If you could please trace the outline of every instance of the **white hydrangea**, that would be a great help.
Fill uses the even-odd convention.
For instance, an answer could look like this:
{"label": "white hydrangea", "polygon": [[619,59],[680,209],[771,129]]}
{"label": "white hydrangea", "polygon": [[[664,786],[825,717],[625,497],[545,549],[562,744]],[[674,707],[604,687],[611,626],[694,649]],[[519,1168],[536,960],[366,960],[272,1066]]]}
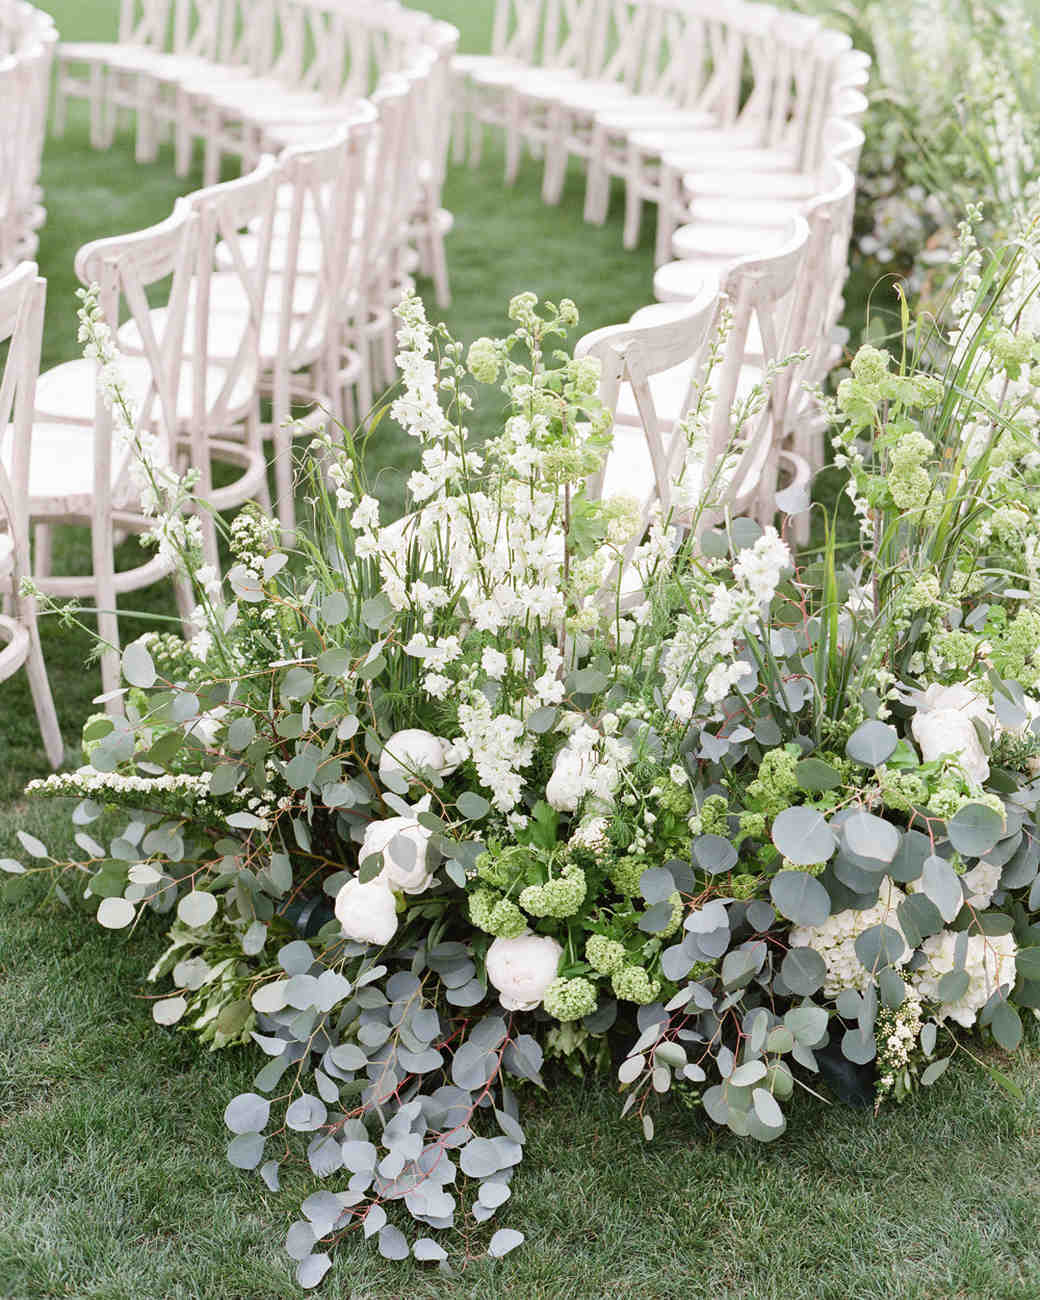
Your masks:
{"label": "white hydrangea", "polygon": [[[824,988],[826,996],[834,997],[845,989],[864,989],[872,979],[871,973],[864,967],[855,951],[855,940],[874,925],[883,924],[902,934],[896,911],[906,895],[886,876],[882,882],[877,904],[864,910],[846,909],[831,916],[819,926],[794,927],[791,932],[791,946],[809,946],[822,956],[827,967]],[[903,952],[891,964],[902,967],[910,956],[910,949],[904,938]]]}
{"label": "white hydrangea", "polygon": [[936,1016],[940,1022],[949,1018],[967,1028],[974,1025],[979,1011],[998,988],[1013,986],[1015,982],[1017,945],[1012,935],[987,936],[975,934],[968,937],[963,968],[969,978],[968,990],[953,1003],[941,1003],[939,985],[943,976],[958,968],[956,962],[956,945],[960,936],[947,929],[926,940],[922,946],[926,964],[912,976],[912,984],[923,999],[932,1003],[940,1003]]}

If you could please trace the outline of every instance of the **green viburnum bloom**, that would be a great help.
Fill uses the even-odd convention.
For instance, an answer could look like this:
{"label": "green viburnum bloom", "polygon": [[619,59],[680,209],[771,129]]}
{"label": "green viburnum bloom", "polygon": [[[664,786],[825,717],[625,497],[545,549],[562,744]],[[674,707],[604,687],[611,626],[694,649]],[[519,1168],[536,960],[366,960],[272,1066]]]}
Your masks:
{"label": "green viburnum bloom", "polygon": [[585,950],[585,957],[594,970],[603,975],[611,975],[621,968],[625,961],[626,951],[623,944],[605,936],[594,934],[587,939]]}
{"label": "green viburnum bloom", "polygon": [[572,862],[563,867],[561,875],[542,884],[526,886],[519,895],[520,906],[531,915],[539,918],[549,916],[562,919],[576,914],[585,900],[587,889],[585,872]]}
{"label": "green viburnum bloom", "polygon": [[577,1020],[595,1011],[597,1004],[597,993],[595,985],[585,978],[578,977],[569,979],[559,978],[552,981],[547,988],[543,997],[543,1007],[548,1013],[561,1022]]}
{"label": "green viburnum bloom", "polygon": [[761,812],[743,811],[739,817],[739,838],[763,839],[766,834],[766,818]]}
{"label": "green viburnum bloom", "polygon": [[881,796],[886,807],[896,811],[909,812],[914,806],[921,807],[927,801],[929,792],[926,782],[920,777],[912,772],[900,773],[882,766],[877,771]]}
{"label": "green viburnum bloom", "polygon": [[749,801],[755,805],[755,810],[760,811],[768,817],[774,817],[790,805],[798,789],[798,782],[796,774],[797,757],[782,747],[767,751],[762,757],[757,777],[749,784],[747,792]]}
{"label": "green viburnum bloom", "polygon": [[478,382],[490,385],[498,380],[501,359],[498,345],[491,338],[483,337],[472,342],[467,355],[467,368]]}
{"label": "green viburnum bloom", "polygon": [[672,910],[671,918],[665,928],[657,933],[656,937],[663,940],[672,937],[679,929],[682,923],[684,910],[680,894],[676,890],[666,900],[671,904]]}
{"label": "green viburnum bloom", "polygon": [[695,833],[721,835],[725,836],[728,832],[728,802],[724,796],[715,794],[705,799],[691,823],[695,823]]}
{"label": "green viburnum bloom", "polygon": [[507,938],[516,938],[527,929],[527,919],[513,901],[503,898],[491,889],[479,888],[468,895],[470,921],[480,929],[496,937]]}
{"label": "green viburnum bloom", "polygon": [[661,981],[655,978],[651,978],[645,968],[634,964],[626,964],[613,974],[611,983],[615,996],[619,999],[643,1005],[653,1002],[661,991]]}
{"label": "green viburnum bloom", "polygon": [[647,858],[641,855],[629,855],[619,859],[613,863],[610,869],[610,878],[615,887],[620,894],[630,897],[639,893],[640,887],[640,879],[650,864]]}

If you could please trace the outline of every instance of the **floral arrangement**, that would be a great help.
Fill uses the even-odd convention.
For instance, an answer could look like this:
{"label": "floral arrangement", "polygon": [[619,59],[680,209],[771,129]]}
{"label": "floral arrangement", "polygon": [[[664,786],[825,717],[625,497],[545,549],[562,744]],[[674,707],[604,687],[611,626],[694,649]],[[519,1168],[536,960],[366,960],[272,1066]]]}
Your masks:
{"label": "floral arrangement", "polygon": [[[417,441],[408,513],[386,524],[364,483],[364,438],[331,429],[315,438],[305,469],[314,517],[286,550],[272,521],[247,508],[230,525],[227,588],[202,566],[195,529],[158,526],[200,594],[191,639],[148,633],[122,652],[125,716],[97,715],[84,728],[85,767],[31,786],[35,796],[73,796],[79,861],[55,861],[32,835],[21,840],[37,868],[77,882],[104,927],[131,928],[147,908],[170,916],[169,946],[152,971],[155,1021],[195,1032],[214,1049],[248,1045],[266,1058],[250,1090],[227,1103],[228,1159],[277,1191],[284,1166],[308,1165],[316,1182],[285,1242],[304,1288],[324,1278],[336,1240],[358,1230],[387,1258],[449,1263],[450,1229],[500,1257],[524,1239],[503,1220],[524,1148],[522,1101],[560,1069],[614,1071],[648,1139],[668,1093],[741,1137],[778,1139],[795,1087],[883,1103],[931,1085],[981,1035],[1012,1051],[1022,1037],[1022,1013],[1040,1007],[1040,781],[1040,575],[1034,530],[1040,475],[1031,369],[1040,364],[1035,239],[988,263],[967,224],[961,231],[955,331],[916,331],[917,356],[862,348],[829,406],[836,461],[848,477],[843,510],[826,516],[822,546],[798,557],[777,528],[733,517],[710,529],[696,510],[643,521],[634,501],[590,502],[582,486],[610,447],[594,366],[548,348],[578,320],[573,304],[513,299],[510,336],[461,348],[409,298],[399,307],[401,388],[388,411]],[[478,447],[465,427],[475,383],[505,391],[503,432]],[[622,559],[638,575],[639,603],[621,599]],[[125,401],[107,365],[111,401]]]}

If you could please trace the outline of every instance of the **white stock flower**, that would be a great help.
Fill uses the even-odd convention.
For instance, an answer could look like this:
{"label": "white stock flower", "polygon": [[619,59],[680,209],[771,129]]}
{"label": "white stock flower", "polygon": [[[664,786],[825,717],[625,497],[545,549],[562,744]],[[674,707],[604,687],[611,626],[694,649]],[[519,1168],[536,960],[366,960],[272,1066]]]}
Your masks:
{"label": "white stock flower", "polygon": [[380,877],[363,884],[355,876],[344,884],[336,895],[335,914],[346,937],[359,942],[386,945],[396,932],[398,924],[395,897],[387,883]]}
{"label": "white stock flower", "polygon": [[516,1011],[533,1010],[540,1004],[548,986],[555,979],[563,949],[555,939],[529,932],[514,938],[496,938],[487,950],[486,967],[488,979],[499,993],[501,1005],[507,1010]]}
{"label": "white stock flower", "polygon": [[433,882],[433,874],[428,865],[429,842],[432,834],[415,819],[401,816],[370,823],[366,829],[359,856],[361,861],[376,854],[382,857],[383,865],[377,878],[388,886],[410,894],[424,893]]}
{"label": "white stock flower", "polygon": [[385,785],[390,777],[400,777],[410,783],[418,779],[421,771],[429,771],[438,776],[447,775],[455,768],[447,759],[448,741],[421,729],[404,729],[394,733],[386,742],[380,756],[378,770],[380,779]]}

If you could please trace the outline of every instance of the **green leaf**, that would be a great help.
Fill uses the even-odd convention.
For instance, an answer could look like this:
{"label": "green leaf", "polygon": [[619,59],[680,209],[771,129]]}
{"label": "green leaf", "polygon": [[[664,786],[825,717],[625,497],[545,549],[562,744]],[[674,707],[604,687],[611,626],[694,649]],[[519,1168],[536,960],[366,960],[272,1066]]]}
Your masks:
{"label": "green leaf", "polygon": [[213,797],[220,797],[231,793],[237,785],[243,770],[237,762],[221,763],[211,774],[210,779],[209,794]]}
{"label": "green leaf", "polygon": [[899,931],[885,924],[877,924],[870,927],[857,937],[854,944],[856,954],[861,963],[868,971],[875,972],[883,967],[893,965],[905,953],[905,943]]}
{"label": "green leaf", "polygon": [[349,605],[344,594],[339,591],[332,591],[324,599],[320,608],[320,615],[323,622],[329,626],[335,626],[345,621],[349,614]]}
{"label": "green leaf", "polygon": [[316,665],[320,672],[329,677],[337,678],[343,676],[349,669],[353,661],[353,657],[349,649],[342,647],[332,647],[321,653],[317,658]]}
{"label": "green leaf", "polygon": [[826,1009],[809,1004],[793,1008],[784,1015],[784,1023],[801,1045],[811,1049],[820,1045],[826,1035],[829,1017]]}
{"label": "green leaf", "polygon": [[737,852],[729,841],[721,836],[711,834],[695,837],[692,846],[693,857],[696,865],[709,874],[715,875],[731,870],[738,860]]}
{"label": "green leaf", "polygon": [[952,845],[960,853],[969,857],[981,857],[990,851],[1002,838],[1005,828],[1004,818],[993,809],[982,803],[972,802],[962,806],[948,823],[947,830]]}
{"label": "green leaf", "polygon": [[156,681],[156,672],[152,658],[146,646],[140,641],[134,641],[125,648],[122,657],[122,670],[124,679],[132,686],[144,689],[150,688]]}
{"label": "green leaf", "polygon": [[1040,947],[1019,948],[1016,957],[1016,967],[1018,974],[1027,980],[1040,980]]}
{"label": "green leaf", "polygon": [[492,805],[483,797],[468,790],[460,795],[456,802],[456,806],[461,816],[468,820],[479,820],[486,816]]}
{"label": "green leaf", "polygon": [[826,976],[826,963],[820,954],[810,947],[794,947],[789,950],[783,960],[780,973],[784,982],[793,993],[800,996],[809,996],[822,987]]}
{"label": "green leaf", "polygon": [[820,925],[829,917],[831,910],[830,898],[825,887],[814,877],[806,872],[794,871],[782,871],[770,882],[770,896],[779,913],[797,925],[814,926]]}
{"label": "green leaf", "polygon": [[295,666],[289,669],[282,680],[280,689],[281,697],[285,700],[302,701],[308,699],[313,693],[315,681],[314,674],[309,670],[301,666]]}
{"label": "green leaf", "polygon": [[1015,1051],[1021,1043],[1023,1032],[1022,1022],[1016,1009],[1005,1000],[996,1004],[990,1023],[990,1028],[997,1043],[1007,1052]]}
{"label": "green leaf", "polygon": [[967,991],[970,985],[970,977],[965,970],[952,970],[943,975],[938,982],[938,994],[940,1002],[948,1004],[958,1001]]}
{"label": "green leaf", "polygon": [[895,728],[888,724],[873,719],[863,722],[852,734],[846,745],[846,755],[855,761],[869,767],[876,767],[884,763],[895,752],[899,738]]}
{"label": "green leaf", "polygon": [[842,833],[849,850],[859,857],[883,863],[891,863],[897,854],[900,843],[900,832],[893,824],[869,812],[856,811],[842,823]]}
{"label": "green leaf", "polygon": [[922,1086],[928,1087],[935,1083],[947,1070],[951,1061],[952,1057],[946,1057],[930,1063],[921,1074],[920,1079]]}
{"label": "green leaf", "polygon": [[378,631],[395,616],[395,611],[389,599],[384,593],[380,593],[364,601],[361,607],[361,615],[363,624],[371,630]]}
{"label": "green leaf", "polygon": [[825,792],[836,788],[842,784],[842,778],[837,769],[821,759],[810,757],[797,763],[795,771],[800,789],[812,792]]}
{"label": "green leaf", "polygon": [[234,752],[238,752],[247,748],[252,742],[256,735],[256,725],[251,717],[240,717],[233,720],[228,728],[226,742],[229,749]]}
{"label": "green leaf", "polygon": [[959,878],[950,863],[933,854],[925,861],[921,879],[921,887],[926,897],[935,905],[943,920],[948,923],[954,920],[961,909],[963,902],[963,892]]}
{"label": "green leaf", "polygon": [[789,807],[780,812],[774,820],[771,831],[772,841],[782,855],[799,866],[815,865],[829,861],[838,845],[833,832],[821,813],[808,807]]}

